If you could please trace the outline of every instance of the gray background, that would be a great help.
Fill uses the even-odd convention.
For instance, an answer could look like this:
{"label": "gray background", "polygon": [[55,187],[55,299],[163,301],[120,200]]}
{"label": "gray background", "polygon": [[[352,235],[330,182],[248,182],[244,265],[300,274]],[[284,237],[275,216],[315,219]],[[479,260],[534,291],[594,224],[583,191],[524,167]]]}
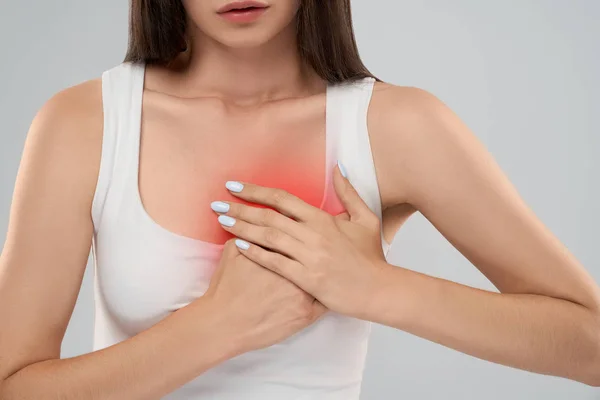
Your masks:
{"label": "gray background", "polygon": [[[600,256],[596,249],[600,221],[598,180],[600,163],[594,155],[600,148],[598,111],[600,104],[600,2],[596,0],[451,1],[353,0],[354,21],[359,48],[366,64],[378,77],[395,84],[421,87],[432,92],[454,109],[487,146],[536,213],[600,281]],[[120,62],[125,52],[127,36],[127,1],[121,0],[31,0],[17,1],[0,0],[0,242],[4,242],[14,181],[27,129],[36,111],[56,91],[94,77]],[[600,399],[600,390],[563,379],[532,374],[479,360],[390,328],[375,325],[368,355],[362,400],[389,399]],[[420,215],[412,218],[397,236],[389,258],[392,263],[481,288],[492,288],[485,278],[440,236]],[[88,266],[80,296],[62,348],[64,357],[89,352],[92,344],[92,272]]]}

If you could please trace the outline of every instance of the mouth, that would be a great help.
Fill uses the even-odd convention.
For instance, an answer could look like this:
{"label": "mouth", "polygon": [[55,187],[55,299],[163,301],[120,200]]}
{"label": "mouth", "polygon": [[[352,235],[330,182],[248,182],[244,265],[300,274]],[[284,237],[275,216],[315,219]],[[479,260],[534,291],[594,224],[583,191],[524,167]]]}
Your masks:
{"label": "mouth", "polygon": [[244,13],[253,13],[258,11],[262,11],[268,8],[268,4],[263,3],[258,1],[236,1],[228,4],[220,8],[217,12],[218,14],[233,13],[241,14]]}

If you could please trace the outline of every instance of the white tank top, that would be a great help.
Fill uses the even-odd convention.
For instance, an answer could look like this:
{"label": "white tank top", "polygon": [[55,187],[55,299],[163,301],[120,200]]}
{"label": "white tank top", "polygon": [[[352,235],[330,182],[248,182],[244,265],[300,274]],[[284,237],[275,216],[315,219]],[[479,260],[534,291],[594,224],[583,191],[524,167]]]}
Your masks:
{"label": "white tank top", "polygon": [[[104,72],[102,78],[104,129],[100,170],[92,207],[94,230],[93,240],[95,307],[94,350],[102,349],[129,338],[150,327],[174,311],[190,303],[204,293],[220,257],[223,245],[209,243],[176,234],[157,224],[146,212],[141,202],[138,187],[138,175],[141,119],[145,66],[140,63],[122,63]],[[357,400],[359,395],[371,323],[329,312],[317,322],[282,342],[270,347],[240,355],[211,369],[164,398],[172,400],[207,399],[232,400]],[[331,199],[335,198],[331,178],[333,169],[338,158],[345,166],[350,180],[369,207],[381,218],[381,204],[367,129],[367,109],[370,101],[374,79],[366,78],[356,82],[329,86],[326,97],[326,161],[329,172],[326,181],[326,195],[321,207],[326,210]],[[390,246],[382,240],[385,254]]]}

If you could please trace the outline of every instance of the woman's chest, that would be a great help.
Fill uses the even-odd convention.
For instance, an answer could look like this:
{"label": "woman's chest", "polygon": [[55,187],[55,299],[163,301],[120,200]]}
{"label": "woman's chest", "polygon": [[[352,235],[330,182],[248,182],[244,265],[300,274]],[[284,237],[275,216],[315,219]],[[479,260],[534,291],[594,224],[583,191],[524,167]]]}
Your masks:
{"label": "woman's chest", "polygon": [[255,115],[231,115],[213,107],[205,107],[192,114],[147,113],[142,125],[139,167],[139,190],[144,209],[151,218],[164,228],[180,235],[222,245],[230,236],[222,230],[209,204],[214,201],[241,201],[230,194],[225,187],[225,181],[242,181],[286,190],[316,207],[320,207],[325,196],[327,175],[331,173],[327,165],[327,138],[323,116],[317,112],[297,112],[289,111],[282,116],[274,112]]}

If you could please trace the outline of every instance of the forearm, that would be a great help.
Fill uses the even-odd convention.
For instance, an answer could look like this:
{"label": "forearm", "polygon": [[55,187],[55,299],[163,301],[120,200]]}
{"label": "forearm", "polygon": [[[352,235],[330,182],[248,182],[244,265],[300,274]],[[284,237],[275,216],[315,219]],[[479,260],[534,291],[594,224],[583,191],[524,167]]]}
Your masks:
{"label": "forearm", "polygon": [[[236,355],[232,345],[235,341],[228,333],[218,328],[223,325],[218,314],[213,311],[208,304],[195,303],[190,306],[206,308],[201,313],[195,312],[193,320],[189,318],[187,307],[179,310],[149,329],[129,339],[99,351],[67,359],[48,360],[32,364],[11,375],[0,385],[0,398],[7,400],[44,399],[82,400],[101,399],[158,399],[219,363]],[[200,314],[203,318],[202,322],[194,325]],[[201,347],[195,344],[204,343]]]}
{"label": "forearm", "polygon": [[387,269],[380,289],[366,312],[365,319],[400,329],[470,355],[501,364],[539,373],[565,377],[593,385],[600,385],[600,321],[598,315],[583,306],[564,300],[532,294],[502,294],[478,289],[404,269],[392,267]]}

